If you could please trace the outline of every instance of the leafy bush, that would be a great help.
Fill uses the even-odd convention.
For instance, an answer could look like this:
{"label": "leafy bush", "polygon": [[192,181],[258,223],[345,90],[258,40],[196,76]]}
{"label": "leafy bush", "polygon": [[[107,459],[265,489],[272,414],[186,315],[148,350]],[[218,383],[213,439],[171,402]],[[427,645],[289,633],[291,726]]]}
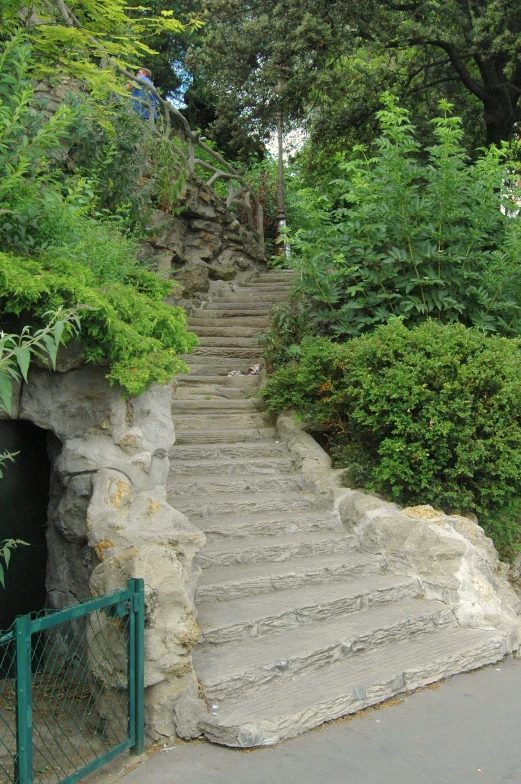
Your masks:
{"label": "leafy bush", "polygon": [[300,344],[305,335],[309,333],[308,307],[304,299],[295,294],[290,292],[287,300],[274,304],[270,312],[268,326],[264,331],[258,335],[258,341],[269,372],[300,356],[301,349]]}
{"label": "leafy bush", "polygon": [[521,495],[521,367],[520,341],[485,335],[478,330],[458,325],[443,326],[432,320],[410,330],[397,318],[368,335],[338,345],[326,338],[306,338],[302,345],[302,357],[298,365],[277,370],[263,392],[270,409],[277,411],[293,406],[302,417],[328,427],[335,445],[336,464],[350,468],[351,479],[403,503],[422,503],[481,514],[502,508],[517,495]]}
{"label": "leafy bush", "polygon": [[35,318],[42,323],[46,312],[62,307],[71,308],[84,304],[92,308],[82,312],[82,343],[86,361],[109,364],[108,379],[118,383],[131,395],[139,395],[152,383],[164,384],[177,373],[186,370],[186,366],[176,355],[189,353],[197,342],[195,335],[186,330],[186,313],[180,308],[168,306],[161,300],[171,292],[171,284],[144,270],[136,271],[131,279],[124,283],[117,281],[100,284],[92,270],[80,262],[50,254],[38,259],[30,259],[0,252],[0,310],[5,314]]}
{"label": "leafy bush", "polygon": [[63,156],[62,142],[76,117],[74,109],[65,106],[49,119],[37,111],[33,101],[33,89],[30,77],[31,51],[19,36],[0,50],[0,308],[3,318],[17,317],[19,324],[45,325],[47,312],[89,305],[82,313],[82,341],[86,360],[109,365],[108,377],[121,385],[128,394],[139,395],[151,383],[165,383],[177,372],[187,368],[177,355],[189,352],[198,340],[187,330],[185,313],[179,308],[171,308],[161,301],[172,291],[172,285],[144,268],[137,259],[137,246],[128,233],[128,224],[99,219],[92,181],[76,177],[62,178],[59,163]]}
{"label": "leafy bush", "polygon": [[151,211],[154,207],[170,211],[174,208],[186,179],[186,172],[180,154],[187,156],[187,146],[177,137],[166,138],[161,115],[154,125],[143,121],[133,109],[131,101],[116,97],[105,105],[103,115],[100,119],[95,102],[89,97],[72,94],[67,98],[70,106],[74,108],[77,118],[68,141],[69,147],[69,159],[76,171],[91,180],[99,210],[124,215],[130,219],[133,225],[142,230],[146,225]]}
{"label": "leafy bush", "polygon": [[471,166],[463,146],[460,119],[451,116],[449,104],[441,102],[442,116],[432,121],[436,143],[422,152],[406,111],[397,107],[392,97],[384,96],[385,109],[378,114],[383,132],[371,153],[359,145],[351,158],[339,164],[340,176],[331,186],[337,208],[323,214],[314,229],[298,231],[291,241],[302,274],[301,288],[310,303],[310,316],[318,331],[341,336],[358,336],[398,315],[411,326],[433,317],[446,324],[457,322],[510,336],[521,332],[521,221],[513,220],[511,198],[519,198],[517,186],[506,197],[503,193],[508,161],[506,150],[488,149]]}

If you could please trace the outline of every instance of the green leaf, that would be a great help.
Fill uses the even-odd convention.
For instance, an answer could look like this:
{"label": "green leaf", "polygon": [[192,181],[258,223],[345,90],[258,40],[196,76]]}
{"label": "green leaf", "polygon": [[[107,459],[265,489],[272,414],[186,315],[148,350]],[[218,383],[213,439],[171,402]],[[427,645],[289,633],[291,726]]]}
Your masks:
{"label": "green leaf", "polygon": [[0,411],[3,407],[7,413],[11,414],[12,396],[12,382],[10,376],[0,369]]}
{"label": "green leaf", "polygon": [[54,339],[49,335],[44,335],[43,338],[53,369],[55,369],[58,346]]}
{"label": "green leaf", "polygon": [[28,371],[30,362],[31,352],[30,346],[26,345],[18,347],[14,350],[17,361],[23,378],[26,383],[28,379],[27,376]]}
{"label": "green leaf", "polygon": [[54,338],[56,345],[60,344],[65,324],[63,321],[57,321],[54,326],[53,330],[54,334]]}

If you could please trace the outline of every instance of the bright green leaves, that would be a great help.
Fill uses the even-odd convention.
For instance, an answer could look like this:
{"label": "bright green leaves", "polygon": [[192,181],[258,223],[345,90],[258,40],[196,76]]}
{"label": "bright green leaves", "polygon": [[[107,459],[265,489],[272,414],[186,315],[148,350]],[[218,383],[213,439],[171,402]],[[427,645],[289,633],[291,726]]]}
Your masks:
{"label": "bright green leaves", "polygon": [[20,334],[7,334],[0,331],[0,409],[10,413],[12,401],[12,384],[22,379],[27,383],[29,366],[32,358],[36,357],[55,368],[58,348],[64,338],[79,332],[80,324],[76,310],[67,311],[60,309],[54,313],[46,312],[42,313],[42,319],[48,323],[42,328],[33,332],[28,326],[24,326]]}
{"label": "bright green leaves", "polygon": [[21,545],[28,545],[28,543],[19,539],[6,539],[1,541],[0,542],[0,585],[5,589],[5,572],[9,566],[12,551]]}
{"label": "bright green leaves", "polygon": [[[92,270],[82,262],[52,254],[44,254],[37,260],[0,253],[0,310],[6,313],[30,312],[38,320],[46,321],[48,310],[62,307],[76,309],[86,306],[81,312],[81,339],[84,358],[88,361],[109,363],[108,376],[112,382],[120,384],[127,394],[138,396],[152,383],[165,384],[177,373],[186,369],[186,365],[178,358],[178,354],[189,354],[198,342],[196,336],[187,329],[185,312],[181,309],[164,304],[163,299],[172,291],[172,284],[143,269],[135,269],[125,282],[114,280],[99,280]],[[57,336],[61,339],[63,327],[57,321],[45,334],[35,333],[38,350],[53,362],[56,356]]]}
{"label": "bright green leaves", "polygon": [[[63,154],[62,130],[70,124],[72,115],[49,120],[33,109],[28,81],[29,52],[19,40],[4,47],[0,73],[0,165],[0,312],[20,317],[22,325],[30,322],[46,325],[35,333],[25,328],[18,336],[4,335],[0,337],[0,406],[10,408],[12,382],[26,378],[31,354],[36,354],[51,367],[55,366],[59,343],[66,337],[63,313],[81,311],[82,325],[81,341],[84,360],[108,365],[107,373],[114,383],[119,383],[128,394],[139,395],[150,383],[164,384],[185,367],[177,355],[189,353],[196,343],[196,337],[187,330],[185,312],[162,303],[172,290],[172,284],[145,269],[137,258],[138,244],[128,233],[128,222],[121,215],[119,220],[103,217],[92,202],[91,182],[80,177],[66,176],[61,180],[51,171]],[[19,140],[25,137],[29,140],[24,149],[25,163],[21,162]],[[51,319],[48,313],[61,310],[61,315]]]}
{"label": "bright green leaves", "polygon": [[517,335],[521,329],[521,229],[519,221],[511,219],[512,201],[520,198],[520,190],[514,182],[505,196],[508,167],[506,152],[495,148],[485,151],[472,166],[463,148],[460,121],[450,115],[450,107],[446,102],[440,107],[444,113],[432,123],[436,143],[423,152],[427,159],[422,163],[413,125],[392,96],[384,95],[385,109],[378,113],[383,132],[375,143],[376,155],[368,155],[362,146],[339,167],[343,175],[332,183],[338,205],[311,230],[298,232],[291,242],[302,274],[301,292],[311,302],[311,312],[318,329],[341,336],[357,336],[389,320],[394,314],[412,326],[432,317],[444,323],[460,322],[486,331]]}
{"label": "bright green leaves", "polygon": [[[4,12],[2,20],[4,29],[13,31],[21,22],[38,56],[37,69],[39,75],[54,75],[60,71],[86,82],[91,90],[99,97],[107,96],[114,92],[123,92],[123,87],[114,69],[108,66],[110,60],[126,67],[142,64],[143,58],[150,58],[155,52],[146,44],[146,39],[160,32],[179,34],[190,28],[195,29],[201,25],[200,20],[194,19],[186,27],[169,13],[157,15],[142,12],[151,10],[144,8],[130,8],[124,0],[83,0],[66,4],[60,0],[37,0],[29,6],[23,2],[12,2]],[[100,69],[100,59],[106,67]]]}

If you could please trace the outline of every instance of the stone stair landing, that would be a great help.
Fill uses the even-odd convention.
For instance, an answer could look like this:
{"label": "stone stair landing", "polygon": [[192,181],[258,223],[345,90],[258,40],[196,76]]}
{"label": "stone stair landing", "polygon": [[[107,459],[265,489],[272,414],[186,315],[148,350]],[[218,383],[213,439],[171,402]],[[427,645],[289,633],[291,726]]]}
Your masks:
{"label": "stone stair landing", "polygon": [[262,273],[224,298],[196,310],[188,321],[201,340],[195,354],[186,358],[192,372],[179,378],[172,410],[177,440],[172,452],[167,500],[207,534],[207,543],[197,558],[203,570],[196,598],[201,635],[192,657],[209,708],[200,725],[208,740],[231,746],[270,745],[321,724],[456,673],[500,660],[504,654],[504,641],[499,633],[460,628],[449,605],[424,599],[417,579],[390,574],[382,558],[359,551],[356,541],[346,533],[333,509],[307,489],[256,394],[260,376],[228,375],[232,370],[246,375],[250,366],[262,363],[255,336],[266,325],[271,303],[285,299],[292,279],[291,272],[277,271]]}

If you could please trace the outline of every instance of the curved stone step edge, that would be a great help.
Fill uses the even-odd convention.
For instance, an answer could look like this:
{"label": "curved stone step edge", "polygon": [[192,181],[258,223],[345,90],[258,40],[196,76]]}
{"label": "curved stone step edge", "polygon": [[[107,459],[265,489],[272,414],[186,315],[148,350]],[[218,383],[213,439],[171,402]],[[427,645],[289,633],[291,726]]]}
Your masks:
{"label": "curved stone step edge", "polygon": [[373,574],[367,577],[310,586],[309,591],[302,587],[280,591],[273,591],[267,596],[263,594],[226,602],[198,602],[198,618],[201,629],[201,640],[206,643],[219,644],[259,637],[281,631],[285,627],[294,627],[355,612],[365,608],[414,598],[421,595],[417,579]]}
{"label": "curved stone step edge", "polygon": [[249,564],[258,563],[287,562],[293,559],[308,558],[312,556],[327,555],[350,552],[359,552],[359,548],[356,538],[336,531],[327,533],[295,533],[291,535],[275,535],[271,537],[264,537],[235,540],[215,540],[207,543],[197,555],[196,562],[203,568]]}
{"label": "curved stone step edge", "polygon": [[294,472],[294,466],[292,458],[280,455],[271,457],[250,457],[238,456],[233,459],[211,459],[207,458],[196,460],[179,459],[174,457],[170,457],[170,468],[169,479],[185,477],[207,476],[218,473],[222,476],[238,476],[250,475],[267,477],[279,474],[290,474]]}
{"label": "curved stone step edge", "polygon": [[254,347],[258,349],[258,342],[254,336],[250,337],[227,335],[222,336],[210,335],[199,335],[199,346],[206,346],[223,347],[228,346],[249,348]]}
{"label": "curved stone step edge", "polygon": [[277,687],[287,679],[364,653],[369,649],[379,648],[421,635],[434,633],[445,627],[457,625],[454,614],[447,605],[437,601],[429,602],[413,600],[395,605],[388,605],[354,613],[348,617],[322,621],[252,641],[243,641],[222,646],[198,645],[193,652],[194,667],[200,681],[204,683],[206,697],[214,703],[236,698],[269,686]]}
{"label": "curved stone step edge", "polygon": [[230,495],[236,493],[259,493],[292,491],[299,492],[303,487],[303,479],[301,474],[293,473],[251,474],[240,474],[222,475],[218,473],[213,474],[209,472],[198,476],[176,475],[175,472],[170,472],[166,487],[167,493],[172,499],[186,495],[226,494]]}
{"label": "curved stone step edge", "polygon": [[225,460],[246,458],[273,459],[281,458],[290,459],[286,445],[282,442],[270,438],[263,441],[249,442],[236,442],[228,444],[204,443],[192,445],[174,445],[169,452],[169,461],[187,460],[202,460],[206,459],[215,460],[225,459]]}
{"label": "curved stone step edge", "polygon": [[194,413],[189,414],[174,412],[173,417],[174,425],[176,433],[182,433],[196,431],[203,429],[208,429],[209,434],[214,430],[220,431],[224,429],[234,428],[239,429],[263,428],[269,426],[269,414],[241,412],[218,412],[204,411],[198,414]]}
{"label": "curved stone step edge", "polygon": [[198,326],[191,330],[196,333],[200,340],[212,338],[234,338],[252,339],[256,341],[258,335],[261,331],[261,327],[249,326],[230,326],[226,327],[222,326]]}
{"label": "curved stone step edge", "polygon": [[217,494],[203,498],[199,496],[176,496],[171,499],[175,508],[184,513],[196,525],[196,518],[204,518],[227,515],[240,515],[256,513],[282,513],[300,510],[320,509],[327,510],[326,502],[308,493],[285,492],[281,491],[275,494],[267,493],[243,494]]}
{"label": "curved stone step edge", "polygon": [[227,318],[223,318],[214,315],[210,316],[207,311],[197,311],[197,313],[207,315],[190,315],[188,319],[188,325],[191,331],[197,332],[198,327],[237,328],[243,326],[250,328],[256,328],[257,332],[261,331],[267,327],[267,321],[265,317],[257,316],[241,316],[236,314]]}
{"label": "curved stone step edge", "polygon": [[305,680],[297,677],[277,686],[271,695],[267,689],[241,700],[229,701],[214,715],[208,714],[198,723],[205,736],[214,743],[242,748],[274,744],[300,734],[321,724],[387,700],[395,695],[416,689],[456,674],[498,662],[504,657],[507,647],[505,638],[497,633],[493,634],[489,631],[456,629],[451,628],[425,637],[365,653],[356,666],[352,658],[306,675]]}
{"label": "curved stone step edge", "polygon": [[228,430],[220,429],[213,432],[206,430],[208,429],[189,431],[191,430],[176,430],[176,443],[181,445],[202,444],[233,444],[234,442],[255,441],[266,441],[268,436],[275,436],[275,428],[264,427],[262,428],[243,428],[236,430]]}
{"label": "curved stone step edge", "polygon": [[178,400],[174,398],[172,402],[171,412],[178,415],[204,412],[215,413],[221,416],[225,416],[231,413],[246,413],[250,412],[256,414],[266,409],[264,401],[255,398],[242,400],[232,400],[224,402],[219,400],[207,400],[203,399],[194,401]]}
{"label": "curved stone step edge", "polygon": [[259,386],[259,376],[254,376],[244,375],[238,376],[206,375],[197,375],[183,374],[175,377],[175,383],[185,387],[196,386],[199,384],[225,386],[235,387],[241,389],[250,389]]}
{"label": "curved stone step edge", "polygon": [[326,584],[336,581],[344,581],[381,573],[385,567],[384,561],[361,553],[347,552],[339,555],[326,554],[318,558],[302,558],[289,561],[212,567],[204,571],[199,583],[196,595],[197,606],[206,601],[217,602],[227,602],[248,597],[265,595],[268,600],[273,592]]}
{"label": "curved stone step edge", "polygon": [[337,532],[342,529],[341,523],[336,515],[319,510],[308,512],[299,511],[286,514],[282,517],[278,514],[255,514],[215,516],[208,518],[200,518],[197,522],[199,528],[205,533],[208,541],[247,540],[260,537],[271,538],[280,534],[284,536],[290,536],[303,533],[317,533],[327,531]]}

